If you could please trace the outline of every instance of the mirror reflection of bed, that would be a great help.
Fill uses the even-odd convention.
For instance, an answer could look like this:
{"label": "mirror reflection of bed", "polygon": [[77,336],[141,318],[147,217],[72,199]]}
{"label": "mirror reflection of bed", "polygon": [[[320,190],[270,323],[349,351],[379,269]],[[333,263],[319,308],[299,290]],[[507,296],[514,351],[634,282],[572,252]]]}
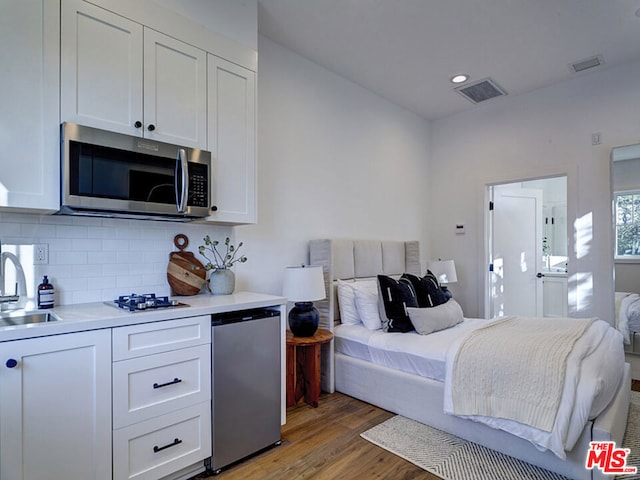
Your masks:
{"label": "mirror reflection of bed", "polygon": [[640,145],[630,145],[614,148],[612,152],[612,199],[614,203],[614,264],[615,286],[615,313],[616,323],[626,339],[625,349],[627,360],[631,365],[633,379],[640,379]]}

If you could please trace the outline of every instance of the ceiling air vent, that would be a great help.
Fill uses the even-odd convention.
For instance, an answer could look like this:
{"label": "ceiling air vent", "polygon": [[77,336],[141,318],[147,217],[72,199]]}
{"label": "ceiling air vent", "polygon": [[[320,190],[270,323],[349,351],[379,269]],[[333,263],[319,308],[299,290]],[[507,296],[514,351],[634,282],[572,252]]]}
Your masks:
{"label": "ceiling air vent", "polygon": [[572,70],[576,73],[589,69],[597,67],[604,63],[603,59],[601,55],[596,55],[598,56],[591,57],[571,64]]}
{"label": "ceiling air vent", "polygon": [[497,97],[506,95],[506,92],[490,78],[486,78],[470,84],[466,84],[455,89],[457,91],[475,104]]}

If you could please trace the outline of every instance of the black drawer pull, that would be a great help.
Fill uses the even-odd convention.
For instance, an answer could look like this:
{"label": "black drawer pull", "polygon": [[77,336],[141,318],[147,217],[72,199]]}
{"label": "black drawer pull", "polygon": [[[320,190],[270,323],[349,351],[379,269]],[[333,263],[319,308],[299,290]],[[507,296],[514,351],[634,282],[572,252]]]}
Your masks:
{"label": "black drawer pull", "polygon": [[183,380],[176,377],[174,380],[166,383],[161,384],[155,383],[153,384],[153,388],[156,389],[179,383]]}
{"label": "black drawer pull", "polygon": [[161,447],[155,446],[153,448],[154,453],[157,453],[168,448],[178,445],[182,443],[182,440],[181,440],[177,438],[171,443]]}

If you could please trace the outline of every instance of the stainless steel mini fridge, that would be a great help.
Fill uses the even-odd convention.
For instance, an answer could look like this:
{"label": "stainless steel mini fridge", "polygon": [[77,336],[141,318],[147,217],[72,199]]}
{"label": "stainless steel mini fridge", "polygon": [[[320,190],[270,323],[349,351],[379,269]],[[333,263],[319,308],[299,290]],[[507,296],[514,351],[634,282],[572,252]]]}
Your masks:
{"label": "stainless steel mini fridge", "polygon": [[217,473],[223,468],[267,447],[280,444],[281,394],[281,348],[280,311],[267,309],[255,309],[212,315],[212,321],[212,455],[210,468]]}

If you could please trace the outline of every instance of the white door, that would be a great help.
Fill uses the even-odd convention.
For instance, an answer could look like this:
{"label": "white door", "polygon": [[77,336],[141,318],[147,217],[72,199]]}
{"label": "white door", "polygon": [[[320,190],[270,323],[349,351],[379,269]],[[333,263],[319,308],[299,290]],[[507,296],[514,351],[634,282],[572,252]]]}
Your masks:
{"label": "white door", "polygon": [[209,147],[212,153],[212,184],[211,188],[212,204],[216,208],[207,220],[234,223],[256,223],[256,107],[255,76],[254,72],[210,54],[208,58],[208,104],[209,118],[208,133]]}
{"label": "white door", "polygon": [[206,52],[151,29],[144,28],[144,137],[155,140],[203,149],[207,149],[207,80]]}
{"label": "white door", "polygon": [[112,479],[111,454],[111,330],[101,330],[5,342],[0,344],[0,461],[0,478],[10,480],[69,480],[73,479],[108,480]]}
{"label": "white door", "polygon": [[492,271],[490,275],[490,314],[492,318],[505,315],[543,316],[543,305],[542,278],[538,276],[542,268],[542,191],[534,189],[514,189],[493,187],[493,209],[490,213],[491,233],[491,255]]}
{"label": "white door", "polygon": [[131,135],[142,136],[143,108],[143,29],[141,25],[85,2],[67,0],[62,3],[61,58],[61,120]]}

